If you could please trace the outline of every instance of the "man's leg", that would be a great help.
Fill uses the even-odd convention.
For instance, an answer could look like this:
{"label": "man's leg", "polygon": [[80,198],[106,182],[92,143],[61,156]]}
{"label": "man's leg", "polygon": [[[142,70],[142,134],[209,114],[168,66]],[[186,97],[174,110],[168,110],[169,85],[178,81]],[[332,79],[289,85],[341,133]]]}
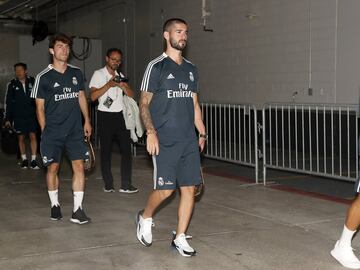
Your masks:
{"label": "man's leg", "polygon": [[84,161],[82,160],[73,160],[72,163],[73,174],[72,185],[74,202],[72,218],[70,219],[73,223],[82,224],[88,223],[90,220],[85,214],[82,208],[82,204],[84,195],[85,184]]}
{"label": "man's leg", "polygon": [[170,197],[174,190],[153,190],[150,195],[148,199],[147,204],[142,215],[143,218],[152,218],[156,210],[160,205],[163,201],[164,201],[169,197]]}
{"label": "man's leg", "polygon": [[180,186],[181,196],[178,211],[178,225],[176,233],[172,242],[172,246],[177,249],[179,253],[183,256],[188,257],[194,256],[196,252],[187,242],[185,234],[189,225],[193,211],[195,199],[195,186],[200,183],[200,158],[198,150],[198,144],[196,140],[184,144],[182,156],[179,163],[178,172],[178,185]]}
{"label": "man's leg", "polygon": [[340,238],[336,243],[334,248],[331,252],[331,255],[341,264],[346,267],[354,269],[360,269],[360,262],[353,252],[351,245],[352,239],[360,224],[360,198],[358,195],[352,203],[348,209],[346,221],[344,225],[343,231]]}
{"label": "man's leg", "polygon": [[112,120],[113,113],[98,112],[99,120],[99,127],[100,147],[101,169],[103,181],[104,181],[104,191],[109,192],[114,192],[114,187],[113,178],[111,170],[111,162],[112,144],[113,140],[114,128],[116,128],[116,124]]}
{"label": "man's leg", "polygon": [[38,145],[36,135],[34,132],[30,132],[29,134],[30,140],[30,144],[32,159],[35,155],[36,158],[37,152],[37,147]]}
{"label": "man's leg", "polygon": [[152,217],[156,210],[164,200],[166,200],[175,190],[153,190],[150,195],[148,199],[147,204],[144,210],[138,212],[136,220],[137,228],[137,237],[140,242],[145,246],[151,246],[152,242],[152,230],[151,232],[153,218]]}
{"label": "man's leg", "polygon": [[30,165],[32,169],[39,169],[39,167],[36,160],[37,150],[37,146],[38,146],[36,134],[37,133],[31,132],[29,134],[30,141],[31,155],[31,161]]}
{"label": "man's leg", "polygon": [[188,244],[185,233],[188,227],[190,221],[194,206],[195,188],[194,186],[184,186],[180,188],[181,192],[181,196],[180,201],[178,212],[178,225],[176,233],[171,244],[176,249],[177,249],[180,254],[185,257],[190,257],[196,255],[196,251]]}
{"label": "man's leg", "polygon": [[58,173],[59,167],[59,163],[51,163],[47,168],[47,172],[46,176],[48,192],[51,204],[51,219],[56,221],[62,219],[62,216],[59,203],[58,196],[59,181],[57,173]]}
{"label": "man's leg", "polygon": [[121,167],[120,171],[121,175],[121,187],[118,192],[129,193],[133,193],[138,192],[137,188],[132,186],[131,182],[132,168],[132,159],[131,144],[130,131],[126,129],[125,122],[121,113],[119,121],[119,126],[116,133],[116,138],[118,142],[120,148],[121,158]]}
{"label": "man's leg", "polygon": [[178,225],[176,233],[176,237],[177,237],[181,234],[185,234],[189,224],[193,210],[194,206],[195,191],[195,187],[193,186],[187,186],[183,187],[180,187],[181,195],[178,211]]}
{"label": "man's leg", "polygon": [[25,156],[25,158],[22,159],[26,159],[26,154],[25,143],[25,135],[23,134],[19,134],[18,136],[18,140],[19,150],[22,157],[23,157],[24,154]]}
{"label": "man's leg", "polygon": [[18,134],[18,144],[19,150],[21,157],[21,165],[20,163],[21,168],[26,169],[28,166],[28,161],[26,155],[25,139],[25,135],[23,134]]}

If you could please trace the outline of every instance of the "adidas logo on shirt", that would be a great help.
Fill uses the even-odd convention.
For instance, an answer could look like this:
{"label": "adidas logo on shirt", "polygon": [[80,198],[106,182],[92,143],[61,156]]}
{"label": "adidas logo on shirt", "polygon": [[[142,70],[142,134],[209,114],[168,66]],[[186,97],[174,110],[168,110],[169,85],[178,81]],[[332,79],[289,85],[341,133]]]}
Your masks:
{"label": "adidas logo on shirt", "polygon": [[175,77],[170,73],[167,78],[168,79],[175,79]]}
{"label": "adidas logo on shirt", "polygon": [[60,86],[56,81],[53,86],[55,89],[55,87],[59,87]]}

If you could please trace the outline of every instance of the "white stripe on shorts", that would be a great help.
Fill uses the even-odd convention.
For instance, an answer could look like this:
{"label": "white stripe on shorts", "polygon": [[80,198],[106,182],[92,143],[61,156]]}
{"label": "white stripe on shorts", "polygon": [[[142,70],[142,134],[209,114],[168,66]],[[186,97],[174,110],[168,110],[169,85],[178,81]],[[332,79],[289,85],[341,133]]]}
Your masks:
{"label": "white stripe on shorts", "polygon": [[157,167],[156,156],[154,155],[152,156],[153,164],[153,181],[154,187],[152,188],[156,189],[157,172]]}

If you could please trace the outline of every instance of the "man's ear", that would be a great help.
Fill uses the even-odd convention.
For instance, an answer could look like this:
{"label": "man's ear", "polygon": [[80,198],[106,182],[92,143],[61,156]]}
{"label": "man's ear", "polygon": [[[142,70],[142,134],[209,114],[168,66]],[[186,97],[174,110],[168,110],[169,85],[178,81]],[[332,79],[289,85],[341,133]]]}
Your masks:
{"label": "man's ear", "polygon": [[54,53],[54,49],[50,48],[49,49],[49,53],[53,55]]}
{"label": "man's ear", "polygon": [[163,35],[164,39],[167,40],[169,39],[169,32],[165,31],[164,30]]}

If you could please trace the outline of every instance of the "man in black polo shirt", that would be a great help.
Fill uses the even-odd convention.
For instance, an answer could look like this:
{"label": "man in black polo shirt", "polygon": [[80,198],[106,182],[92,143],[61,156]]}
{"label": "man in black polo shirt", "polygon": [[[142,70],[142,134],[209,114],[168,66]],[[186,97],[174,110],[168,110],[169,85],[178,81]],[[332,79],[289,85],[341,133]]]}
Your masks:
{"label": "man in black polo shirt", "polygon": [[[79,224],[84,224],[89,222],[90,220],[85,214],[82,208],[85,184],[84,167],[84,160],[90,157],[84,141],[84,136],[91,136],[91,128],[86,98],[84,90],[84,84],[82,72],[77,68],[67,63],[72,42],[70,38],[63,34],[56,34],[50,39],[49,46],[49,51],[52,55],[53,63],[37,75],[34,87],[31,96],[36,99],[37,115],[42,132],[42,137],[40,145],[40,149],[44,165],[47,166],[47,180],[48,192],[51,203],[51,220],[58,220],[62,219],[58,197],[58,190],[59,182],[58,175],[59,165],[63,151],[65,149],[72,163],[73,175],[72,185],[74,200],[74,204],[71,222]],[[81,114],[83,115],[85,122],[83,128]]]}
{"label": "man in black polo shirt", "polygon": [[[200,162],[199,149],[203,150],[206,138],[205,127],[203,123],[197,95],[198,89],[198,76],[196,67],[182,56],[182,50],[186,47],[187,37],[187,24],[183,19],[174,18],[166,21],[163,28],[163,35],[166,41],[166,52],[149,63],[144,75],[141,87],[140,112],[147,131],[147,150],[153,158],[154,170],[154,189],[150,195],[145,209],[140,211],[137,216],[137,238],[144,245],[149,247],[152,243],[152,217],[158,207],[167,198],[179,187],[181,195],[178,211],[178,224],[175,237],[172,242],[172,246],[177,249],[182,256],[189,257],[196,254],[195,250],[188,244],[185,234],[189,224],[194,205],[195,186],[200,184]],[[199,138],[196,137],[195,126],[199,133]]]}
{"label": "man in black polo shirt", "polygon": [[26,154],[25,141],[25,137],[28,133],[30,139],[31,159],[30,168],[35,169],[39,169],[36,159],[37,149],[37,139],[36,134],[38,127],[35,109],[35,101],[30,96],[30,94],[34,84],[34,78],[27,75],[27,65],[24,63],[17,63],[14,65],[15,75],[17,77],[10,81],[8,85],[5,100],[5,113],[4,118],[5,122],[5,126],[9,128],[13,126],[17,134],[19,150],[21,155],[22,160],[20,166],[24,169],[28,168],[29,164]]}

